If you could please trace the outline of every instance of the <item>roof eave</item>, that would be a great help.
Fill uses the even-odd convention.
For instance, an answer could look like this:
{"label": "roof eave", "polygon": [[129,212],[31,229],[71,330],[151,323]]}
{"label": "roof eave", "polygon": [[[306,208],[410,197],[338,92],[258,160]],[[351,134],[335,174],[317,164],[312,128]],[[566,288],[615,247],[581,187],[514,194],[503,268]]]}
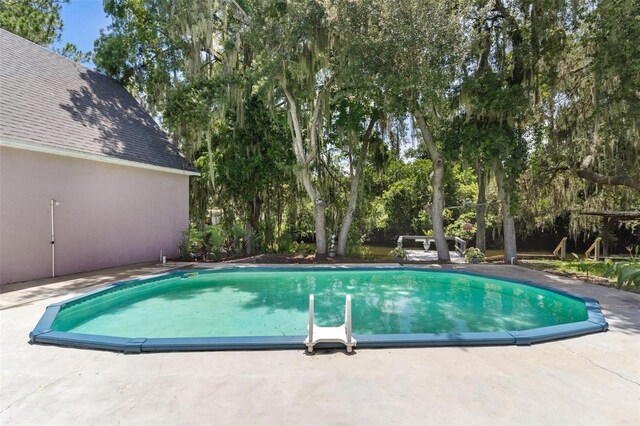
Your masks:
{"label": "roof eave", "polygon": [[74,150],[72,149],[39,144],[31,142],[25,142],[13,140],[9,140],[0,136],[0,147],[5,147],[26,150],[36,152],[100,162],[109,164],[113,164],[137,168],[190,176],[200,176],[199,172],[192,170],[167,167],[145,163],[121,159],[104,155],[100,155]]}

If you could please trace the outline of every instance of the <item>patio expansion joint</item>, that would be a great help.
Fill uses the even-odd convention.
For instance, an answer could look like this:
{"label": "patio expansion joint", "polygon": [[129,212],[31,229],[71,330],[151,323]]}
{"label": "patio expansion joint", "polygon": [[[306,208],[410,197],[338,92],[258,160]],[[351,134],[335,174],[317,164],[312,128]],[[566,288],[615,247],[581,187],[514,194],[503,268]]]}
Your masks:
{"label": "patio expansion joint", "polygon": [[634,380],[627,377],[620,373],[610,369],[598,364],[585,355],[578,353],[574,351],[566,345],[561,343],[561,346],[571,353],[580,357],[581,358],[586,360],[596,367],[602,370],[615,375],[619,377],[624,380],[634,384],[640,387],[640,383]]}
{"label": "patio expansion joint", "polygon": [[64,378],[58,378],[44,385],[39,387],[39,388],[36,392],[23,395],[14,400],[8,405],[0,411],[0,415],[6,412],[13,406],[18,403],[20,403],[34,396],[39,396],[36,394],[50,387],[51,386],[61,382]]}
{"label": "patio expansion joint", "polygon": [[10,403],[7,407],[0,411],[0,414],[2,414],[9,410],[13,405],[27,398],[27,396],[23,396],[19,398]]}

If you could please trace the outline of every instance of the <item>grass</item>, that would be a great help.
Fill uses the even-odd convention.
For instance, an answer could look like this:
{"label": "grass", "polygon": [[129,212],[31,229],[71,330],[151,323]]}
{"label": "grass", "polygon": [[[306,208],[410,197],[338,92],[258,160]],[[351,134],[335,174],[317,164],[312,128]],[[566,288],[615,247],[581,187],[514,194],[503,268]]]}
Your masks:
{"label": "grass", "polygon": [[604,275],[607,269],[607,267],[604,262],[598,262],[591,260],[581,260],[580,262],[576,260],[570,261],[566,261],[551,259],[537,259],[533,260],[519,260],[533,269],[544,270],[559,272],[564,274],[583,275],[586,277],[588,272],[589,277],[607,278]]}
{"label": "grass", "polygon": [[[617,284],[615,277],[606,277],[605,273],[609,267],[602,261],[597,262],[592,260],[582,260],[564,261],[552,259],[535,259],[533,260],[519,260],[519,264],[536,270],[552,273],[559,275],[571,277],[599,285],[616,288]],[[636,293],[640,293],[640,288],[631,286],[626,286],[621,289]]]}

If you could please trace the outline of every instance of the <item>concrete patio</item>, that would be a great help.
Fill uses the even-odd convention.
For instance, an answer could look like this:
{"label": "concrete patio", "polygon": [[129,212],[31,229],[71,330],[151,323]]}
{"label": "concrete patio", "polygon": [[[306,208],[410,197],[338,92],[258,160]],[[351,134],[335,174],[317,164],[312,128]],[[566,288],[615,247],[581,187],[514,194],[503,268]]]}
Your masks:
{"label": "concrete patio", "polygon": [[473,424],[638,424],[640,420],[640,296],[518,267],[498,265],[453,265],[449,267],[529,280],[599,300],[611,328],[608,332],[526,347],[424,348],[408,349],[360,349],[351,357],[343,351],[321,351],[311,356],[299,351],[162,353],[135,355],[28,344],[28,334],[49,304],[61,301],[116,280],[163,271],[167,266],[146,264],[4,286],[0,300],[1,347],[0,358],[0,425],[83,424]]}

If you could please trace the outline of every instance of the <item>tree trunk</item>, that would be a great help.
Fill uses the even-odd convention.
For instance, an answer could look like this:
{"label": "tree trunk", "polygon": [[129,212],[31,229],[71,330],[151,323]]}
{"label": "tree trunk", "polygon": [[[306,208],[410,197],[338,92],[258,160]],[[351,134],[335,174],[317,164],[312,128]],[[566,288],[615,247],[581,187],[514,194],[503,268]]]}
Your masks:
{"label": "tree trunk", "polygon": [[316,255],[321,256],[326,256],[327,252],[327,245],[326,228],[325,213],[326,207],[325,202],[321,199],[317,199],[314,205],[314,219],[315,223],[316,245]]}
{"label": "tree trunk", "polygon": [[476,165],[476,172],[478,183],[478,194],[476,208],[476,247],[484,253],[486,253],[486,213],[487,211],[486,196],[487,170],[478,162]]}
{"label": "tree trunk", "polygon": [[499,198],[500,198],[503,223],[504,250],[505,256],[504,260],[507,264],[511,263],[512,258],[515,264],[517,261],[517,254],[516,239],[514,219],[511,215],[510,210],[510,196],[505,189],[504,176],[504,171],[503,166],[499,159],[494,161],[494,170]]}
{"label": "tree trunk", "polygon": [[432,200],[431,212],[433,228],[433,235],[436,245],[439,261],[450,261],[450,256],[447,243],[444,232],[443,216],[444,204],[444,192],[443,188],[444,174],[444,162],[436,146],[423,115],[420,111],[415,111],[413,114],[419,127],[433,163],[433,172],[431,178],[432,189],[433,193]]}
{"label": "tree trunk", "polygon": [[282,197],[279,191],[278,193],[277,208],[277,218],[276,223],[275,240],[280,246],[282,228],[283,216]]}
{"label": "tree trunk", "polygon": [[[348,236],[356,207],[357,203],[359,181],[360,177],[360,171],[358,166],[355,173],[351,181],[350,194],[347,209],[344,219],[343,219],[338,239],[337,252],[337,256],[345,256]],[[364,152],[364,147],[362,149]]]}
{"label": "tree trunk", "polygon": [[605,217],[603,218],[604,222],[604,225],[602,237],[603,238],[602,243],[603,250],[602,251],[603,256],[606,258],[608,257],[609,247],[609,234],[611,227],[614,223],[614,219],[613,219],[609,217]]}
{"label": "tree trunk", "polygon": [[249,203],[248,208],[250,215],[245,227],[245,254],[249,255],[253,255],[256,244],[254,237],[259,229],[260,218],[262,201],[259,197],[255,197],[253,202]]}
{"label": "tree trunk", "polygon": [[351,180],[350,191],[350,195],[346,213],[342,223],[338,239],[337,254],[339,256],[345,256],[347,244],[348,236],[356,207],[360,183],[364,162],[367,154],[370,136],[377,120],[372,118],[364,134],[361,147],[354,174]]}
{"label": "tree trunk", "polygon": [[253,255],[253,247],[254,243],[253,239],[254,235],[254,229],[250,221],[247,221],[245,228],[244,245],[245,245],[244,249],[244,253],[249,256]]}
{"label": "tree trunk", "polygon": [[309,152],[305,153],[304,140],[297,111],[297,105],[293,97],[286,87],[282,87],[288,102],[292,137],[293,149],[298,167],[297,170],[298,175],[304,187],[314,206],[314,216],[316,240],[316,254],[322,256],[326,256],[327,252],[326,229],[325,213],[326,205],[319,192],[313,184],[310,163],[315,160],[317,153],[317,127],[319,122],[320,102],[320,94],[316,100],[308,134]]}
{"label": "tree trunk", "polygon": [[215,165],[213,159],[213,152],[211,138],[211,133],[208,129],[206,133],[207,146],[208,158],[208,162],[210,178],[211,185],[212,197],[213,199],[213,194],[215,190]]}
{"label": "tree trunk", "polygon": [[313,184],[311,180],[311,176],[310,171],[306,168],[302,168],[297,171],[299,177],[314,207],[314,219],[316,239],[316,253],[321,256],[327,254],[326,227],[325,213],[326,207],[326,203],[320,196]]}
{"label": "tree trunk", "polygon": [[264,197],[265,202],[264,209],[264,236],[263,247],[269,249],[273,248],[273,239],[274,234],[273,223],[271,219],[272,200],[271,195],[268,188]]}

